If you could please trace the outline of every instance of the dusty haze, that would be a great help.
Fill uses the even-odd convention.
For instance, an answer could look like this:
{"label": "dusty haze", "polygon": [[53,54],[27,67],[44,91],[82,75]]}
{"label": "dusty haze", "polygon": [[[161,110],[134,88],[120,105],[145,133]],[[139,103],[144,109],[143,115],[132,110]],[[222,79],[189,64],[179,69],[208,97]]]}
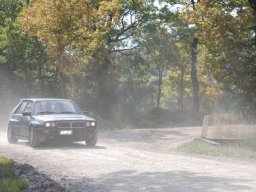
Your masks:
{"label": "dusty haze", "polygon": [[0,65],[0,109],[0,130],[3,131],[6,129],[8,120],[9,114],[14,106],[18,103],[19,99],[19,96],[14,91],[17,86],[18,81],[13,77],[12,76],[5,67]]}

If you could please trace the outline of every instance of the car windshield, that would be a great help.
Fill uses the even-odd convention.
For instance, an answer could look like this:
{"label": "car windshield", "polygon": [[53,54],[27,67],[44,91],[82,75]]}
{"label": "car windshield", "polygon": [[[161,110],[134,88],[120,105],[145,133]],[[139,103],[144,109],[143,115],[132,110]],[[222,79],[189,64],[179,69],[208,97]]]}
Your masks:
{"label": "car windshield", "polygon": [[71,101],[65,100],[48,100],[44,101],[37,101],[35,104],[34,111],[34,115],[51,114],[81,114],[81,110],[80,109],[76,104]]}

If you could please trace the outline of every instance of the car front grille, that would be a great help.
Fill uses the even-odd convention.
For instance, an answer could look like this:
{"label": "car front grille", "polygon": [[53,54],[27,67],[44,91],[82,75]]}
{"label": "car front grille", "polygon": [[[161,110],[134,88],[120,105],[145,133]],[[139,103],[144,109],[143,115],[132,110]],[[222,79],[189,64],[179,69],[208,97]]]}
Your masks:
{"label": "car front grille", "polygon": [[83,122],[58,122],[57,124],[57,128],[84,128],[85,127],[85,123]]}
{"label": "car front grille", "polygon": [[72,128],[84,128],[85,127],[85,123],[83,122],[72,122]]}
{"label": "car front grille", "polygon": [[58,122],[57,124],[57,128],[71,128],[71,123],[69,122]]}

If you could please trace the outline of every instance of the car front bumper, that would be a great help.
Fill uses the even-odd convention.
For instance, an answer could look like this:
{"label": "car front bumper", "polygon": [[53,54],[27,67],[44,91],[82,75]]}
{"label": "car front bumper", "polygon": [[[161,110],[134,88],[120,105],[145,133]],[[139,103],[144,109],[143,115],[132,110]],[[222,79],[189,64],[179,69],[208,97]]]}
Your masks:
{"label": "car front bumper", "polygon": [[85,141],[86,137],[90,136],[88,135],[94,135],[94,137],[97,133],[97,132],[96,128],[93,128],[89,127],[87,128],[48,128],[36,129],[38,140],[41,142],[43,142],[47,140],[58,140],[77,141]]}

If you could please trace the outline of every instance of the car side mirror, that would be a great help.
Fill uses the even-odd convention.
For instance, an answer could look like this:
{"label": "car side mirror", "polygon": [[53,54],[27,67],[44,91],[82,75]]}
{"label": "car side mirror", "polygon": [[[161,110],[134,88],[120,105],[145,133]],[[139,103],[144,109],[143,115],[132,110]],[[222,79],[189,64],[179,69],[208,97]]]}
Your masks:
{"label": "car side mirror", "polygon": [[24,111],[23,116],[31,116],[31,112],[25,112]]}
{"label": "car side mirror", "polygon": [[83,111],[83,114],[88,116],[90,114],[89,111]]}

